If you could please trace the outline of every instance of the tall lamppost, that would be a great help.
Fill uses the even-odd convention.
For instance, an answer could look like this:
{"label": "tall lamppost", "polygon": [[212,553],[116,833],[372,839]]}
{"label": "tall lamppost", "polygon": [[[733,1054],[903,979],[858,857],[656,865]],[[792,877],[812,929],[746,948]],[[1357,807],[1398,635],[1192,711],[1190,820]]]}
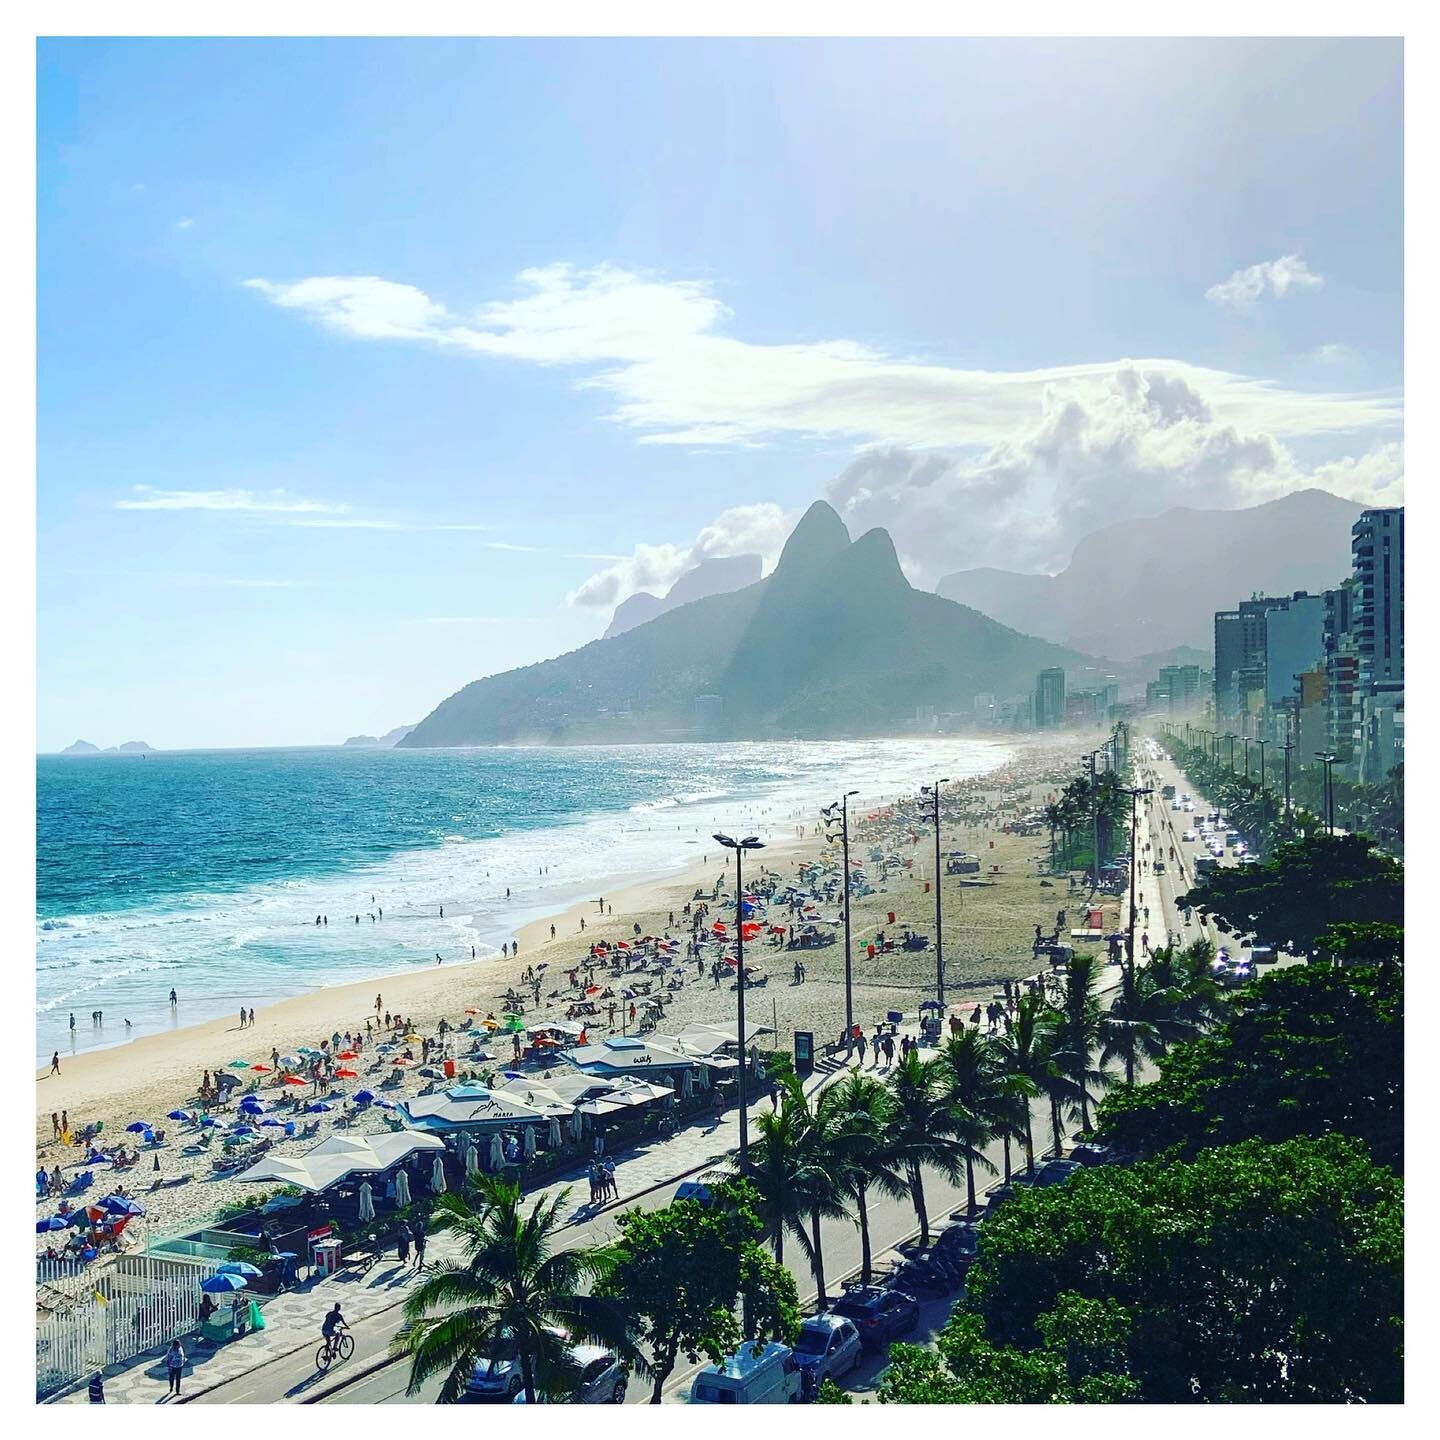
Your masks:
{"label": "tall lamppost", "polygon": [[1228,742],[1229,750],[1229,769],[1232,775],[1234,774],[1234,744],[1237,737],[1233,732],[1228,732],[1223,738]]}
{"label": "tall lamppost", "polygon": [[1256,742],[1259,749],[1260,761],[1260,780],[1262,815],[1262,824],[1268,822],[1268,793],[1266,786],[1265,749],[1272,742],[1261,737]]}
{"label": "tall lamppost", "polygon": [[1322,811],[1328,834],[1333,834],[1334,824],[1333,790],[1332,767],[1337,757],[1334,752],[1326,752],[1316,756],[1323,767]]}
{"label": "tall lamppost", "polygon": [[941,878],[941,835],[940,786],[947,782],[948,777],[942,777],[932,786],[922,787],[921,795],[930,795],[933,801],[935,833],[935,915],[936,937],[936,1000],[944,1007],[944,985],[942,929]]}
{"label": "tall lamppost", "polygon": [[723,846],[736,852],[737,868],[736,882],[737,892],[736,906],[737,972],[737,1037],[738,1043],[737,1094],[739,1106],[739,1171],[744,1175],[748,1161],[748,1123],[746,1090],[745,973],[743,943],[743,851],[763,848],[763,842],[753,836],[738,840],[718,832],[712,836]]}
{"label": "tall lamppost", "polygon": [[[848,799],[858,794],[856,790],[844,793],[838,803],[841,828],[839,838],[842,844],[845,999],[845,1031],[848,1042],[853,1024],[852,936],[850,899],[851,891],[850,865],[848,855]],[[826,815],[826,826],[832,824],[837,806],[832,804],[821,812]],[[837,836],[827,835],[827,841],[833,843]]]}
{"label": "tall lamppost", "polygon": [[1250,775],[1249,764],[1249,749],[1252,742],[1250,737],[1247,734],[1241,737],[1244,745],[1244,759],[1245,777],[1247,781]]}
{"label": "tall lamppost", "polygon": [[1287,722],[1287,735],[1284,747],[1284,808],[1287,825],[1291,817],[1291,754],[1295,747],[1290,729]]}

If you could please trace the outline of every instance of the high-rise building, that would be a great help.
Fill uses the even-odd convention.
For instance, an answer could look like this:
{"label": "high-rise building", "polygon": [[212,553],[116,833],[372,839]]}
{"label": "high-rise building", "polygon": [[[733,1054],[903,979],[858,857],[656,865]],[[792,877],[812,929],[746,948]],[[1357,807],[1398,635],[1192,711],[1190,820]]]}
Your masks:
{"label": "high-rise building", "polygon": [[1402,507],[1367,509],[1352,528],[1354,600],[1351,630],[1358,664],[1356,720],[1358,777],[1366,783],[1379,783],[1403,760],[1404,714],[1404,511]]}
{"label": "high-rise building", "polygon": [[1036,729],[1062,725],[1066,714],[1066,686],[1064,669],[1059,667],[1050,667],[1038,672],[1035,691],[1034,720]]}
{"label": "high-rise building", "polygon": [[1298,592],[1265,614],[1265,704],[1271,710],[1280,710],[1296,694],[1297,678],[1301,673],[1312,669],[1325,655],[1325,625],[1326,603],[1324,596]]}
{"label": "high-rise building", "polygon": [[1244,660],[1243,633],[1239,610],[1217,611],[1214,617],[1214,715],[1217,722],[1223,722],[1238,713],[1238,674]]}

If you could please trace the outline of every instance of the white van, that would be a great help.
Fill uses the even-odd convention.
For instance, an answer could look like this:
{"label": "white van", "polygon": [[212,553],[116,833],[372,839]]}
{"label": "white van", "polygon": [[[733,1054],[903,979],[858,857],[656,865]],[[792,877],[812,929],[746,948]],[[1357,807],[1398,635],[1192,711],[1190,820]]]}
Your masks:
{"label": "white van", "polygon": [[749,1342],[720,1364],[707,1366],[696,1375],[689,1392],[688,1404],[773,1404],[798,1403],[802,1388],[802,1377],[793,1351],[789,1346],[776,1342],[769,1342],[760,1347],[757,1355],[755,1343]]}

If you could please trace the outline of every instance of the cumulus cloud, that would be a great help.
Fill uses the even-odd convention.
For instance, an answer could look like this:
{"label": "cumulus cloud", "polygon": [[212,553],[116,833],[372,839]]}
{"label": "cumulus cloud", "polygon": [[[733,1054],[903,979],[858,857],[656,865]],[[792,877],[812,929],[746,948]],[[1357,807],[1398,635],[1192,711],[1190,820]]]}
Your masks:
{"label": "cumulus cloud", "polygon": [[1334,461],[1306,470],[1275,435],[1242,429],[1223,419],[1186,379],[1130,365],[1119,369],[1103,392],[1082,398],[1052,386],[1030,422],[977,457],[880,446],[862,453],[831,482],[827,494],[855,533],[877,524],[889,530],[912,580],[929,585],[949,571],[987,565],[1016,570],[1053,572],[1066,564],[1076,542],[1100,526],[1182,505],[1213,509],[1252,505],[1312,484],[1367,503],[1395,503],[1403,485],[1403,451],[1399,443],[1380,444],[1360,459]]}
{"label": "cumulus cloud", "polygon": [[570,605],[588,608],[611,608],[641,590],[662,596],[681,575],[706,560],[748,554],[760,554],[765,570],[772,567],[795,519],[776,504],[762,503],[729,508],[700,530],[690,544],[637,544],[632,553],[592,575],[566,597]]}
{"label": "cumulus cloud", "polygon": [[[284,284],[256,278],[245,283],[258,294],[347,338],[420,344],[443,351],[580,371],[579,385],[607,397],[610,418],[648,443],[752,445],[787,436],[920,448],[997,445],[1028,423],[1048,394],[1059,388],[1085,406],[1104,399],[1119,372],[1132,367],[1181,382],[1224,423],[1281,436],[1345,433],[1396,423],[1401,409],[1395,397],[1291,391],[1258,379],[1172,360],[1105,361],[1018,372],[965,369],[928,359],[898,356],[848,338],[758,345],[726,333],[733,317],[709,286],[697,281],[667,279],[618,268],[556,265],[520,272],[514,296],[455,311],[414,286],[374,276],[312,277]],[[1264,278],[1248,282],[1243,271],[1215,291],[1235,285],[1280,293],[1320,281],[1294,256],[1257,267]]]}
{"label": "cumulus cloud", "polygon": [[1228,279],[1211,286],[1205,293],[1206,300],[1233,309],[1249,309],[1267,293],[1281,299],[1292,291],[1320,288],[1324,283],[1323,277],[1310,271],[1304,259],[1292,254],[1235,271]]}

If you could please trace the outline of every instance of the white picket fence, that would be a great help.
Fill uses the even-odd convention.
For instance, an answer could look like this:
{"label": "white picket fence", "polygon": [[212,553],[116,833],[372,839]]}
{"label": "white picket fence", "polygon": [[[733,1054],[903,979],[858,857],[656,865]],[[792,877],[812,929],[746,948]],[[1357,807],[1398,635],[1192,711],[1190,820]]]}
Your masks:
{"label": "white picket fence", "polygon": [[71,1308],[36,1325],[36,1398],[42,1398],[99,1370],[168,1344],[171,1339],[191,1333],[198,1327],[202,1282],[216,1271],[219,1262],[170,1259],[141,1255],[123,1257],[96,1275],[94,1291]]}

